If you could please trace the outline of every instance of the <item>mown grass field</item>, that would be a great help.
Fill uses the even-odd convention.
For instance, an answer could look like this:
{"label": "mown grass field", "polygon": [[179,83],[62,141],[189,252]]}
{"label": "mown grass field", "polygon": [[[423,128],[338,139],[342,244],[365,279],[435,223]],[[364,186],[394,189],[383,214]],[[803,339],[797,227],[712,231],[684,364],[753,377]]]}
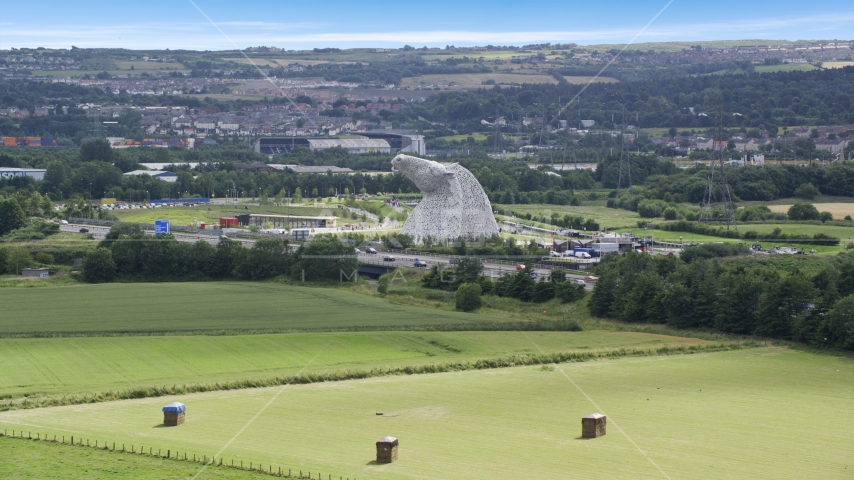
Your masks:
{"label": "mown grass field", "polygon": [[314,288],[272,283],[227,282],[203,282],[199,283],[152,283],[77,285],[58,288],[0,289],[0,303],[3,307],[3,314],[0,318],[0,334],[55,333],[162,332],[274,330],[278,331],[350,328],[462,324],[501,321],[490,316],[435,309],[426,309],[390,303],[384,299],[341,289]]}
{"label": "mown grass field", "polygon": [[572,216],[580,216],[593,219],[600,224],[600,228],[610,228],[637,227],[637,222],[641,219],[637,212],[619,209],[614,209],[601,205],[566,206],[542,204],[518,204],[514,205],[494,205],[499,212],[510,211],[521,213],[530,213],[538,218],[545,216],[546,219],[550,219],[552,213],[557,213],[561,216],[568,214]]}
{"label": "mown grass field", "polygon": [[[765,347],[724,352],[635,358],[566,364],[554,368],[526,367],[411,376],[232,391],[7,412],[0,414],[0,428],[112,442],[206,455],[221,454],[224,460],[251,461],[337,476],[378,479],[610,478],[675,478],[850,478],[854,467],[854,363],[851,359],[781,348]],[[597,411],[608,415],[608,435],[595,440],[580,440],[580,417]],[[400,461],[387,465],[374,464],[375,441],[386,434],[400,438]],[[177,400],[187,404],[187,422],[178,428],[161,428],[161,406]],[[56,458],[66,458],[58,448]]]}
{"label": "mown grass field", "polygon": [[163,459],[145,455],[134,455],[91,448],[77,447],[50,442],[13,439],[0,436],[0,449],[8,459],[15,460],[0,462],[0,478],[9,479],[35,478],[48,479],[126,479],[131,480],[189,479],[196,478],[200,480],[223,479],[261,479],[265,477],[257,473],[222,467],[209,467],[199,474],[202,467],[198,464]]}
{"label": "mown grass field", "polygon": [[322,209],[304,206],[253,206],[238,204],[235,209],[230,206],[218,205],[191,207],[167,207],[152,209],[116,210],[112,212],[123,222],[142,223],[152,224],[156,220],[168,220],[177,225],[193,225],[197,222],[217,223],[221,217],[229,217],[233,215],[250,214],[272,214],[308,216],[330,216],[339,210],[334,206]]}
{"label": "mown grass field", "polygon": [[539,353],[532,340],[546,353],[604,351],[622,348],[656,348],[664,346],[701,345],[712,343],[701,340],[630,332],[590,331],[586,332],[383,332],[313,333],[221,336],[163,336],[0,339],[0,367],[5,373],[0,379],[0,398],[14,398],[101,392],[179,384],[208,383],[295,375],[299,372],[319,373],[445,362],[463,362],[510,355],[530,355]]}

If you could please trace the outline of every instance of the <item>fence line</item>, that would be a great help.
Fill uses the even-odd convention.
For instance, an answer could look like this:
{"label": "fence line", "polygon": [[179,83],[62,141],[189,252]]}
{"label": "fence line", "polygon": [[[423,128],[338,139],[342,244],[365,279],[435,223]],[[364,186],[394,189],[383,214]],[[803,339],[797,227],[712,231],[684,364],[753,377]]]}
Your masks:
{"label": "fence line", "polygon": [[[237,464],[233,458],[228,462],[221,456],[217,458],[188,453],[175,450],[174,456],[171,449],[166,449],[158,448],[155,452],[154,447],[148,446],[147,453],[144,445],[131,445],[121,444],[120,449],[117,443],[95,440],[94,445],[90,439],[85,440],[79,437],[69,436],[66,444],[66,436],[49,435],[38,432],[36,437],[32,438],[32,432],[28,431],[26,437],[23,430],[12,430],[11,434],[5,429],[0,433],[0,437],[27,440],[42,441],[72,446],[85,447],[114,452],[138,455],[143,455],[177,461],[199,463],[203,465],[237,469],[282,478],[325,480],[334,480],[334,476],[328,473],[325,478],[321,472],[317,472],[316,476],[311,472],[288,468],[287,470],[279,466],[274,468],[272,464],[265,465],[261,463],[250,462],[247,466],[242,459]],[[350,479],[350,477],[338,476],[339,480]],[[358,480],[354,476],[352,480]]]}

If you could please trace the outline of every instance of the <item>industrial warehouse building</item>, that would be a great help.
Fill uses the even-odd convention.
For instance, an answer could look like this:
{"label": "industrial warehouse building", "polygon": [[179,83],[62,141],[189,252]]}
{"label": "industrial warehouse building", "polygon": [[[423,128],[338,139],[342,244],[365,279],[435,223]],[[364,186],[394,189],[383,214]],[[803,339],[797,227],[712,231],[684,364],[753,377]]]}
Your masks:
{"label": "industrial warehouse building", "polygon": [[136,170],[122,174],[125,176],[131,176],[148,175],[159,180],[172,183],[177,181],[177,174],[173,172],[165,171]]}
{"label": "industrial warehouse building", "polygon": [[270,156],[277,154],[284,154],[299,148],[308,148],[312,150],[318,150],[337,147],[343,148],[352,153],[413,153],[421,155],[426,154],[426,149],[423,136],[411,131],[374,131],[360,132],[357,139],[286,137],[267,137],[258,139],[255,144],[255,151]]}
{"label": "industrial warehouse building", "polygon": [[0,168],[0,178],[7,179],[18,177],[25,177],[32,178],[36,180],[43,180],[46,173],[46,169],[18,168]]}

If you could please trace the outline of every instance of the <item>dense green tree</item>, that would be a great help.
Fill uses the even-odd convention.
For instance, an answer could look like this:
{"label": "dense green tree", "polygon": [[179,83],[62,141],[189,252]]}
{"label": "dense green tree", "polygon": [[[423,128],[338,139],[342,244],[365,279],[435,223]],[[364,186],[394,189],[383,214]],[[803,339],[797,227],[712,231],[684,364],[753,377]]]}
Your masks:
{"label": "dense green tree", "polygon": [[536,282],[531,300],[534,303],[545,303],[555,298],[556,292],[556,284],[547,281]]}
{"label": "dense green tree", "polygon": [[468,312],[474,311],[482,307],[482,300],[481,296],[482,292],[480,285],[476,283],[463,283],[457,290],[454,295],[456,309],[461,311]]}
{"label": "dense green tree", "polygon": [[454,268],[454,288],[455,288],[464,283],[475,283],[482,274],[483,272],[483,263],[479,258],[467,257],[460,260],[459,264]]}
{"label": "dense green tree", "polygon": [[109,142],[104,139],[94,139],[83,142],[80,147],[80,157],[81,161],[86,162],[95,161],[109,163],[113,162],[113,150],[110,145]]}
{"label": "dense green tree", "polygon": [[797,203],[788,209],[788,216],[789,220],[820,220],[820,214],[814,205],[807,203]]}
{"label": "dense green tree", "polygon": [[311,281],[323,280],[332,281],[353,281],[357,275],[358,265],[358,260],[353,251],[353,247],[347,242],[343,242],[337,237],[330,235],[319,235],[309,242],[302,245],[299,251],[300,259],[293,273],[296,278]]}
{"label": "dense green tree", "polygon": [[258,239],[252,247],[241,252],[241,256],[235,269],[235,273],[238,278],[249,280],[262,280],[290,273],[292,262],[292,256],[289,252],[288,243],[280,239],[272,238]]}
{"label": "dense green tree", "polygon": [[850,350],[854,350],[854,295],[850,295],[839,300],[826,316],[827,334],[825,345],[837,348],[841,348]]}
{"label": "dense green tree", "polygon": [[116,275],[116,266],[113,260],[111,250],[106,248],[97,248],[85,257],[82,267],[82,271],[83,279],[89,283],[104,283],[112,281]]}
{"label": "dense green tree", "polygon": [[24,227],[27,221],[25,213],[16,199],[12,198],[8,198],[0,200],[0,236],[5,235],[13,230]]}
{"label": "dense green tree", "polygon": [[244,248],[239,242],[226,238],[220,238],[213,255],[209,257],[205,270],[208,275],[214,278],[223,279],[231,276],[241,257]]}

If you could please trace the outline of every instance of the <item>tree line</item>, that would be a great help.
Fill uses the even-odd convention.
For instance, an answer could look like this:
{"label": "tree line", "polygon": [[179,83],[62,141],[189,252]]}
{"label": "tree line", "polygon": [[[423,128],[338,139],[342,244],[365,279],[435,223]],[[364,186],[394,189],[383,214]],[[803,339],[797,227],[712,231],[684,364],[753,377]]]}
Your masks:
{"label": "tree line", "polygon": [[597,269],[599,277],[588,305],[592,314],[632,323],[663,324],[677,328],[709,329],[731,334],[752,335],[797,341],[828,348],[854,349],[854,255],[846,253],[823,261],[822,268],[815,274],[799,268],[787,271],[772,264],[746,258],[747,250],[742,246],[706,245],[686,248],[681,258],[631,253],[621,256],[607,255]]}
{"label": "tree line", "polygon": [[258,239],[249,249],[233,239],[221,238],[215,247],[203,240],[193,243],[179,242],[171,235],[154,236],[146,234],[136,224],[118,224],[113,227],[99,246],[84,258],[82,272],[83,279],[94,284],[118,280],[129,281],[190,281],[235,279],[257,281],[281,276],[300,281],[340,281],[340,271],[350,278],[359,266],[351,243],[333,236],[320,236],[295,248],[286,240],[278,238]]}

